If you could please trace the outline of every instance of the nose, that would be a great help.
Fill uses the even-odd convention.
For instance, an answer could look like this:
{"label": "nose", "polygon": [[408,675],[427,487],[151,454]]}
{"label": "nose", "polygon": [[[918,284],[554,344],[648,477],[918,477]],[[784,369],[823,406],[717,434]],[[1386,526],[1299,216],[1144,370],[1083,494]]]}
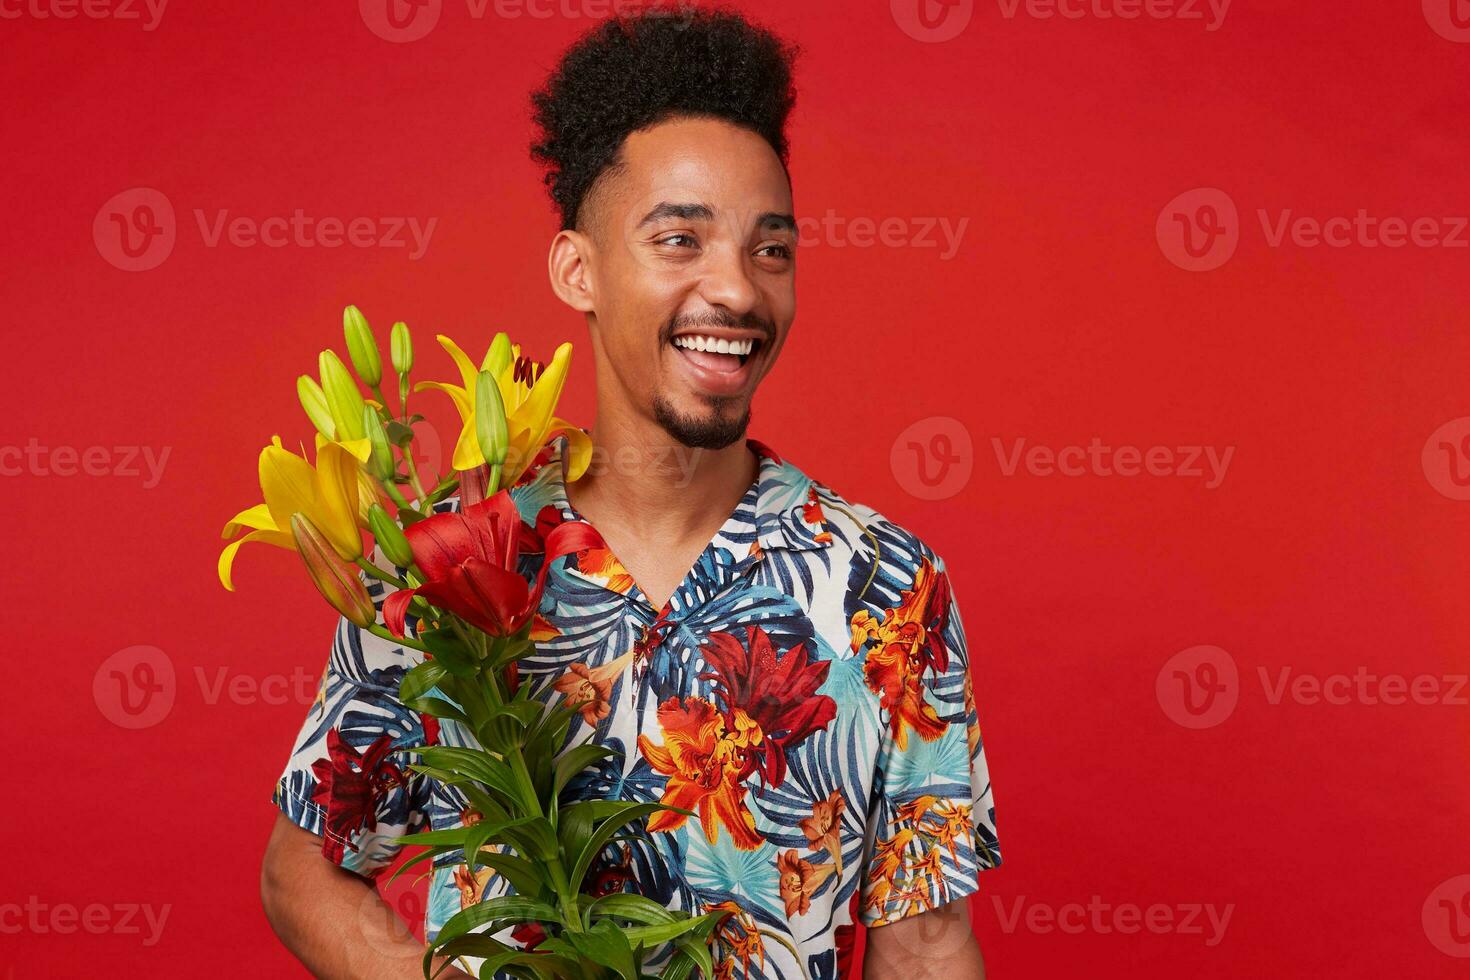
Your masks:
{"label": "nose", "polygon": [[759,293],[749,274],[746,257],[740,248],[728,247],[712,250],[708,253],[699,288],[700,295],[710,306],[723,307],[738,317],[744,317],[754,309],[759,299]]}

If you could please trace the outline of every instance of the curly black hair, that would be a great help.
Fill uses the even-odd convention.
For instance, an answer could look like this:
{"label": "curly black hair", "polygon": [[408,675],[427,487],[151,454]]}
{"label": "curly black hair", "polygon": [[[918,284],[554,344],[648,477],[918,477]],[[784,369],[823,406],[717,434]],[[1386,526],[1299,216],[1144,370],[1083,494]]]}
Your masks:
{"label": "curly black hair", "polygon": [[729,9],[652,6],[639,14],[614,17],[591,30],[569,48],[541,88],[532,94],[533,121],[540,131],[531,148],[532,156],[548,168],[543,179],[567,229],[576,228],[584,200],[599,177],[618,164],[618,153],[628,134],[681,115],[721,118],[758,134],[772,146],[784,167],[789,161],[785,125],[795,100],[791,66],[799,49]]}

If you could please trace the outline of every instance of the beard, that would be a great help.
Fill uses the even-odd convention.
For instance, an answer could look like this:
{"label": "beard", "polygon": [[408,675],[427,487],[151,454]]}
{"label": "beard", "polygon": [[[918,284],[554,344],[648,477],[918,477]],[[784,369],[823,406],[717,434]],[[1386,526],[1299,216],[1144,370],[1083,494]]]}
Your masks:
{"label": "beard", "polygon": [[662,395],[655,395],[652,406],[655,419],[666,432],[686,447],[698,449],[719,450],[731,445],[745,435],[751,416],[749,406],[738,417],[728,417],[723,410],[726,405],[733,403],[734,398],[714,397],[706,399],[712,411],[703,417],[680,414]]}

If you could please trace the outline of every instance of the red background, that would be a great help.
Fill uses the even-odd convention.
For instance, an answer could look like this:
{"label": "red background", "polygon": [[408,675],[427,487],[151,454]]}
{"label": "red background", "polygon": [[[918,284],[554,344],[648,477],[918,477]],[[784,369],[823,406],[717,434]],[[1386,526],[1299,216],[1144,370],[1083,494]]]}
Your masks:
{"label": "red background", "polygon": [[[1468,710],[1461,705],[1271,703],[1256,674],[1463,674],[1470,504],[1440,494],[1420,455],[1436,428],[1468,414],[1470,249],[1272,246],[1256,215],[1447,217],[1470,213],[1465,173],[1470,45],[1441,37],[1415,2],[1237,3],[1214,32],[1202,20],[1039,17],[986,1],[954,40],[924,44],[904,32],[886,2],[809,2],[749,7],[804,48],[791,160],[800,215],[969,221],[959,249],[849,244],[815,232],[800,257],[800,312],[792,339],[758,399],[752,429],[816,477],[912,528],[947,557],[972,647],[1006,866],[987,875],[972,911],[993,977],[1452,976],[1466,964],[1436,947],[1420,914],[1437,886],[1470,870],[1464,770]],[[354,4],[170,4],[155,31],[133,20],[40,18],[9,0],[2,21],[5,393],[3,446],[142,446],[171,451],[162,478],[23,473],[2,478],[7,669],[4,902],[171,906],[157,945],[130,934],[0,933],[0,966],[16,976],[290,975],[296,969],[259,911],[256,869],[273,812],[268,798],[306,707],[227,695],[210,704],[195,671],[252,685],[323,665],[332,621],[286,552],[246,548],[229,595],[213,577],[222,521],[258,499],[254,455],[272,433],[305,439],[293,382],[339,334],[341,306],[358,303],[379,330],[407,319],[428,371],[451,370],[429,337],[443,329],[477,350],[501,327],[542,351],[567,336],[582,346],[564,414],[588,423],[594,404],[584,325],[549,293],[544,252],[556,225],[528,153],[527,94],[591,17],[474,17],[456,0],[423,40],[392,44],[369,31]],[[193,214],[290,215],[438,218],[427,254],[412,262],[404,249],[206,246]],[[1005,475],[990,440],[1064,447],[1098,438],[1111,445],[1236,447],[1226,478]],[[1096,897],[1107,903],[1234,906],[1222,943],[1171,931],[1067,933],[1004,925],[1016,902],[1055,910]],[[1239,251],[1214,272],[1184,272],[1155,240],[1156,218],[1173,197],[1198,186],[1223,189],[1239,208]],[[1171,722],[1154,690],[1167,659],[1201,643],[1224,648],[1239,667],[1238,708],[1220,725],[1196,731]],[[135,186],[159,189],[177,211],[177,246],[150,272],[116,269],[92,235],[103,202]],[[156,726],[128,731],[104,717],[92,683],[104,659],[135,644],[159,648],[176,669],[176,703]],[[921,500],[889,460],[900,431],[931,417],[957,418],[971,439],[969,481],[944,501]]]}

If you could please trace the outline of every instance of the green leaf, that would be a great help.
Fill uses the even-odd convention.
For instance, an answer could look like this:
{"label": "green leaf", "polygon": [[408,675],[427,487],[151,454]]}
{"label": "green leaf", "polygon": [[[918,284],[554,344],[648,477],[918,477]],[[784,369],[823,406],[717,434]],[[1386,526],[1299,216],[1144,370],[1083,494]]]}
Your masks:
{"label": "green leaf", "polygon": [[626,927],[622,933],[631,941],[638,941],[653,945],[669,942],[699,929],[703,925],[698,917],[665,923]]}
{"label": "green leaf", "polygon": [[610,923],[602,922],[592,929],[584,932],[567,932],[543,942],[539,948],[572,953],[610,969],[623,980],[640,980],[632,946],[621,930]]}
{"label": "green leaf", "polygon": [[558,795],[568,782],[577,774],[581,772],[600,759],[622,755],[618,749],[608,746],[585,744],[567,750],[559,755],[555,762],[555,776],[553,794]]}
{"label": "green leaf", "polygon": [[590,836],[594,821],[592,811],[584,804],[574,803],[558,812],[557,835],[562,852],[568,855],[579,854]]}
{"label": "green leaf", "polygon": [[[452,703],[441,698],[433,697],[419,697],[415,698],[401,698],[403,704],[413,710],[441,719],[448,719],[468,725],[470,720],[461,709]],[[426,663],[436,663],[434,660]]]}
{"label": "green leaf", "polygon": [[473,677],[477,671],[478,663],[473,654],[451,629],[438,629],[421,633],[419,638],[429,650],[436,661],[440,662],[449,673],[459,677]]}
{"label": "green leaf", "polygon": [[[388,879],[390,883],[412,868],[426,861],[431,861],[441,855],[450,853],[458,848],[444,845],[431,846],[407,859],[395,869]],[[412,839],[405,842],[412,844]]]}
{"label": "green leaf", "polygon": [[439,684],[448,673],[444,664],[436,660],[427,660],[407,672],[400,684],[400,700],[406,703],[420,698]]}
{"label": "green leaf", "polygon": [[[435,766],[419,764],[411,764],[409,768],[416,773],[427,775],[446,786],[454,786],[464,794],[475,809],[479,811],[484,818],[494,820],[503,820],[509,818],[506,808],[490,796],[473,777],[457,774]],[[509,804],[514,804],[515,800],[507,800]]]}
{"label": "green leaf", "polygon": [[488,900],[466,908],[449,919],[436,936],[435,945],[440,946],[452,940],[468,934],[478,927],[497,919],[506,919],[521,922],[541,922],[554,924],[560,921],[556,908],[546,902],[520,895],[507,895]]}
{"label": "green leaf", "polygon": [[520,895],[534,897],[547,890],[547,884],[538,864],[515,855],[482,849],[477,858],[477,863],[491,868],[504,877]]}
{"label": "green leaf", "polygon": [[676,921],[680,917],[662,905],[645,896],[625,893],[614,893],[597,898],[589,907],[587,912],[588,918],[615,918],[643,924],[660,924]]}
{"label": "green leaf", "polygon": [[573,867],[570,879],[573,887],[579,890],[592,862],[603,846],[621,827],[635,819],[666,809],[663,805],[656,803],[642,803],[636,804],[605,820],[593,831]]}

